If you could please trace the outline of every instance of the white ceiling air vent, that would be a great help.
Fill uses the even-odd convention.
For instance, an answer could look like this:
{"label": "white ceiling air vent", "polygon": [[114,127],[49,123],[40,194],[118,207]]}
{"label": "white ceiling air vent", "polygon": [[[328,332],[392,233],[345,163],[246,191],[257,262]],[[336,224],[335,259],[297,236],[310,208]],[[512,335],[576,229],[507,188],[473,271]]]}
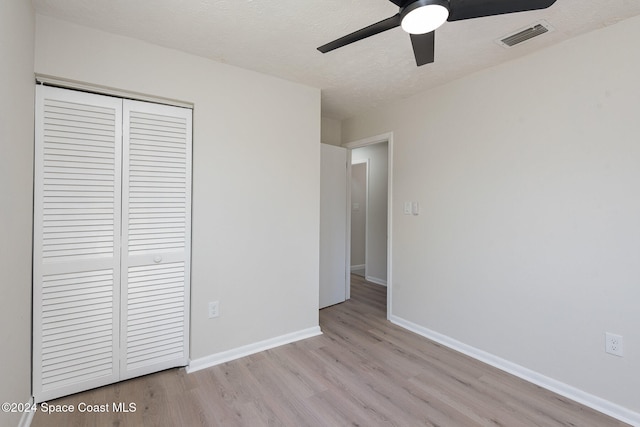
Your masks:
{"label": "white ceiling air vent", "polygon": [[535,23],[531,26],[523,29],[518,30],[515,32],[502,37],[495,42],[506,48],[509,48],[551,31],[555,30],[547,21],[540,21]]}

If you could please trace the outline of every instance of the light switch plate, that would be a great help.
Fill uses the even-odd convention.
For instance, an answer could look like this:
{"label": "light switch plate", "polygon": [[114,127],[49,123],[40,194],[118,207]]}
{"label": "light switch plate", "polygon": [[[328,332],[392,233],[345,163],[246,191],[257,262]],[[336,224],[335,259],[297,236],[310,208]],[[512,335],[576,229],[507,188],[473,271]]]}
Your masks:
{"label": "light switch plate", "polygon": [[217,301],[213,301],[208,303],[208,317],[211,318],[215,318],[219,316],[219,302]]}
{"label": "light switch plate", "polygon": [[419,215],[420,210],[418,202],[412,202],[411,209],[411,213],[414,215]]}

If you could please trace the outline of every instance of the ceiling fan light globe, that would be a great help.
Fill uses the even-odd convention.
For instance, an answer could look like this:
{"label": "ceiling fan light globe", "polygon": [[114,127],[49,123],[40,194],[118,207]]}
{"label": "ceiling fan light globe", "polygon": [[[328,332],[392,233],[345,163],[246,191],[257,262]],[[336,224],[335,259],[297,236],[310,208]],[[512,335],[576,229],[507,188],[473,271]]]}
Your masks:
{"label": "ceiling fan light globe", "polygon": [[404,31],[411,34],[425,34],[433,31],[442,25],[447,19],[449,15],[449,11],[448,8],[440,4],[427,4],[415,8],[409,11],[402,18],[401,26]]}

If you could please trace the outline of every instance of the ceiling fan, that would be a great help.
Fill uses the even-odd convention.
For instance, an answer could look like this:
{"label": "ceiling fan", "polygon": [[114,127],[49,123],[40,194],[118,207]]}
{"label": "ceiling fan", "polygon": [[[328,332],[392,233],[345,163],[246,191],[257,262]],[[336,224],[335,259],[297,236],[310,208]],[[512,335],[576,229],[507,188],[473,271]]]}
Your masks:
{"label": "ceiling fan", "polygon": [[399,26],[403,28],[410,36],[417,65],[420,66],[434,62],[435,30],[446,21],[456,21],[503,14],[549,8],[557,0],[389,0],[400,8],[396,15],[373,24],[319,47],[320,52],[325,53]]}

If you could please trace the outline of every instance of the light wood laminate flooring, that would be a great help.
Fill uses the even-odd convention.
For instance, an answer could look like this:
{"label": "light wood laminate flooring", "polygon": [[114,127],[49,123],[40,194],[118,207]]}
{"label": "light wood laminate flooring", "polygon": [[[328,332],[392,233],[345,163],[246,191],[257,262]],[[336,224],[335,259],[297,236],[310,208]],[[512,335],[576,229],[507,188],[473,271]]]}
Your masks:
{"label": "light wood laminate flooring", "polygon": [[[451,350],[389,323],[385,318],[386,288],[365,282],[361,277],[352,276],[351,300],[322,310],[319,318],[324,335],[283,346],[190,374],[183,369],[174,369],[108,386],[49,402],[58,405],[75,405],[75,413],[46,414],[37,411],[32,427],[165,426],[251,426],[438,426],[442,427],[469,426],[594,426],[601,427],[626,425],[611,418]],[[78,413],[80,403],[112,406],[113,402],[135,403],[136,411],[128,413]]]}

